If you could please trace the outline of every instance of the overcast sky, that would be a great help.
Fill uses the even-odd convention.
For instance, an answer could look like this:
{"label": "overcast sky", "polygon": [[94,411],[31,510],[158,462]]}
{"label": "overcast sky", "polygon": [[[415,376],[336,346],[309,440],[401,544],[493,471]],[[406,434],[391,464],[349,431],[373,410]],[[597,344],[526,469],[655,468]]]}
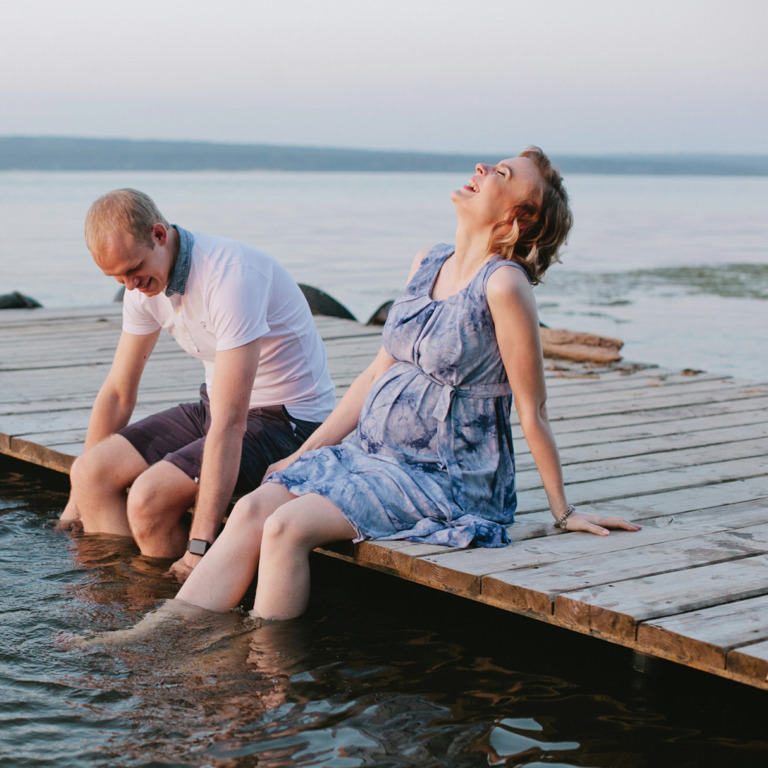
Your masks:
{"label": "overcast sky", "polygon": [[512,153],[533,142],[554,153],[675,152],[768,152],[768,0],[301,0],[0,0],[0,135],[50,135],[201,140],[390,149]]}

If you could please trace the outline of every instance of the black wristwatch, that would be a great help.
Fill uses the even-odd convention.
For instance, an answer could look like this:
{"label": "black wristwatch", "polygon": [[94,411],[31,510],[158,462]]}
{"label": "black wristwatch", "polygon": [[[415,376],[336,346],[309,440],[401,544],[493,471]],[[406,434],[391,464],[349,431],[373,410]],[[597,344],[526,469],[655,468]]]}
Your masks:
{"label": "black wristwatch", "polygon": [[188,541],[186,549],[192,554],[201,556],[204,555],[211,546],[211,543],[205,540],[199,539],[192,539]]}

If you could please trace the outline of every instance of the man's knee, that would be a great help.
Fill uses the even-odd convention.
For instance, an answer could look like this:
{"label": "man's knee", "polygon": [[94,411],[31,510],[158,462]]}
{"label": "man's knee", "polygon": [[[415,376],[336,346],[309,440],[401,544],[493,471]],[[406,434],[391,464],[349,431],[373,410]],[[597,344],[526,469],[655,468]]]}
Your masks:
{"label": "man's knee", "polygon": [[70,479],[73,489],[86,489],[103,488],[110,485],[114,486],[119,484],[110,469],[114,461],[111,457],[111,452],[103,449],[102,444],[98,444],[76,458],[70,470]]}
{"label": "man's knee", "polygon": [[175,465],[165,461],[161,461],[148,468],[136,477],[130,488],[127,506],[129,523],[136,534],[141,530],[171,529],[177,525],[180,517],[193,505],[197,490],[197,484]]}
{"label": "man's knee", "polygon": [[159,517],[156,502],[157,497],[155,484],[147,476],[149,472],[144,472],[136,478],[130,489],[128,496],[127,511],[129,525],[134,535],[139,538],[157,527]]}

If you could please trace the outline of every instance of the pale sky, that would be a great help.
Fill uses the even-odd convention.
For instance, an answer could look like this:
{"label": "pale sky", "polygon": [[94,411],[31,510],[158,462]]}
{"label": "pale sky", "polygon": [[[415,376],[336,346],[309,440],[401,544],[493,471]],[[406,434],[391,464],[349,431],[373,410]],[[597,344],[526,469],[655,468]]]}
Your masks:
{"label": "pale sky", "polygon": [[0,0],[0,135],[47,135],[193,140],[453,152],[515,152],[533,142],[552,153],[689,152],[768,153],[768,0],[241,0]]}

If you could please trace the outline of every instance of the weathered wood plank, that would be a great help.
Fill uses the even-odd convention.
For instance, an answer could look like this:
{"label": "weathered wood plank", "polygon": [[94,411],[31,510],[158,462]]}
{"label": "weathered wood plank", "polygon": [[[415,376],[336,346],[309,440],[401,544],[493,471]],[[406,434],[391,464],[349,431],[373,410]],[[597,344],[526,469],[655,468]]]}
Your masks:
{"label": "weathered wood plank", "polygon": [[737,680],[751,684],[768,690],[768,640],[762,642],[732,650],[728,653],[726,661],[726,670],[729,676]]}
{"label": "weathered wood plank", "polygon": [[[728,481],[758,477],[765,474],[766,455],[759,455],[752,458],[731,460],[708,464],[653,471],[649,473],[605,478],[583,482],[566,477],[570,502],[577,505],[625,499],[634,496],[711,485]],[[520,479],[519,506],[520,512],[548,509],[548,502],[538,479],[533,473],[526,473],[526,479]],[[524,481],[530,485],[526,489],[523,485]]]}
{"label": "weathered wood plank", "polygon": [[[768,420],[768,410],[751,409],[739,412],[725,413],[690,419],[669,419],[663,422],[654,422],[628,426],[580,431],[571,433],[558,431],[557,440],[561,453],[573,448],[596,446],[596,450],[604,451],[606,446],[616,446],[617,450],[625,451],[637,441],[665,438],[670,438],[676,442],[685,441],[688,435],[695,437],[700,432],[706,433],[722,429],[737,429],[743,426],[747,427],[759,424],[765,424]],[[524,440],[518,440],[515,449],[517,458],[528,456],[530,452]]]}
{"label": "weathered wood plank", "polygon": [[557,595],[554,602],[554,623],[627,645],[635,642],[638,623],[663,617],[768,594],[768,581],[766,577],[768,565],[768,555],[757,555],[738,560],[625,581],[617,581],[591,588]]}
{"label": "weathered wood plank", "polygon": [[[638,475],[694,465],[715,465],[721,460],[723,453],[722,444],[706,444],[698,447],[661,450],[611,459],[593,460],[588,456],[583,458],[574,453],[565,471],[570,476],[577,477],[580,483],[607,477],[618,477],[628,475]],[[729,442],[728,449],[728,459],[736,459],[768,456],[768,437],[759,437]],[[530,488],[538,480],[538,471],[534,468],[518,472],[519,483]]]}
{"label": "weathered wood plank", "polygon": [[558,419],[552,426],[559,439],[562,434],[584,431],[591,431],[606,428],[629,426],[682,419],[696,419],[702,417],[745,411],[764,410],[768,407],[768,398],[757,391],[742,399],[692,403],[682,402],[676,406],[658,407],[634,412],[630,410],[603,414],[593,413],[587,415],[560,413]]}
{"label": "weathered wood plank", "polygon": [[[552,553],[543,552],[540,563],[533,563],[527,568],[493,574],[486,589],[486,578],[483,578],[483,592],[497,602],[500,595],[513,604],[524,603],[526,611],[547,615],[551,613],[553,601],[560,594],[616,583],[617,578],[621,580],[650,577],[732,560],[751,554],[759,554],[768,551],[768,526],[757,526],[738,531],[691,535],[690,531],[675,529],[663,531],[645,531],[632,534],[612,534],[610,538],[618,543],[601,552],[598,547],[580,541],[586,554],[578,557],[571,547],[561,559],[552,557],[558,550],[552,546]],[[749,538],[742,538],[746,531],[753,532]]]}
{"label": "weathered wood plank", "polygon": [[[760,423],[726,427],[693,432],[688,432],[649,438],[613,443],[605,443],[561,449],[560,454],[562,466],[582,464],[586,462],[603,462],[621,458],[636,458],[640,465],[640,457],[653,456],[655,461],[663,461],[663,457],[668,453],[693,449],[708,449],[722,456],[724,446],[730,444],[729,451],[735,444],[768,437],[768,420]],[[529,452],[516,454],[516,466],[518,471],[535,469],[535,464]],[[675,453],[675,462],[685,454]]]}
{"label": "weathered wood plank", "polygon": [[637,633],[638,649],[700,669],[716,668],[726,670],[726,656],[731,650],[768,640],[768,594],[759,597],[698,610],[640,624]]}

